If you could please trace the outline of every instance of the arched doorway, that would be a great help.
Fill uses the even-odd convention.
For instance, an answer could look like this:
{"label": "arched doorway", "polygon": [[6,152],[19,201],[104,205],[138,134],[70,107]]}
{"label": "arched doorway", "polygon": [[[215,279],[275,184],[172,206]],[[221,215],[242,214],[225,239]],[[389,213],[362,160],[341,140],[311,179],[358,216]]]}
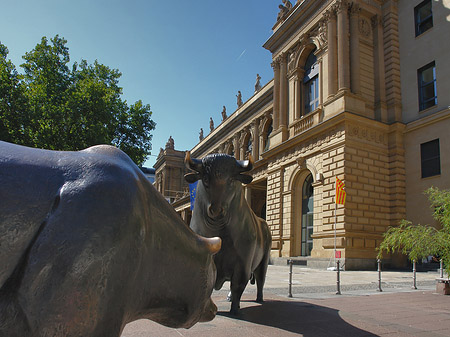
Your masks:
{"label": "arched doorway", "polygon": [[306,178],[303,184],[302,190],[301,219],[301,256],[310,256],[313,245],[312,235],[313,233],[314,207],[314,189],[312,185],[313,181],[311,172]]}
{"label": "arched doorway", "polygon": [[314,210],[314,199],[313,176],[309,170],[304,170],[298,174],[294,187],[294,196],[293,200],[294,220],[292,224],[293,228],[292,229],[293,236],[291,246],[291,256],[310,256],[313,245],[313,241],[312,236],[313,232]]}

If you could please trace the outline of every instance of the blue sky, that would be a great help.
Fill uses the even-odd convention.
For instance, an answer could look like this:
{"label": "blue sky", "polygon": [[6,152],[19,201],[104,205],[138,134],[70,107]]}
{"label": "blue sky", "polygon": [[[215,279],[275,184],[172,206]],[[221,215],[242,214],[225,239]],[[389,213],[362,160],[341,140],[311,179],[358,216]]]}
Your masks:
{"label": "blue sky", "polygon": [[216,126],[220,124],[222,107],[226,105],[228,116],[236,109],[236,93],[241,90],[244,102],[253,94],[257,72],[262,78],[260,84],[264,85],[273,77],[270,52],[261,47],[271,35],[281,1],[269,0],[190,1],[118,0],[0,0],[2,11],[0,23],[0,41],[9,48],[9,57],[19,70],[23,55],[34,48],[43,36],[50,38],[58,34],[66,39],[72,62],[85,59],[90,63],[97,61],[122,72],[120,84],[123,88],[123,98],[131,104],[140,99],[146,104],[150,104],[154,121],[158,124],[153,132],[152,153],[144,166],[153,166],[160,147],[164,147],[170,135],[175,139],[175,149],[188,150],[197,144],[199,131],[202,126],[206,135],[209,131],[209,118],[213,117]]}

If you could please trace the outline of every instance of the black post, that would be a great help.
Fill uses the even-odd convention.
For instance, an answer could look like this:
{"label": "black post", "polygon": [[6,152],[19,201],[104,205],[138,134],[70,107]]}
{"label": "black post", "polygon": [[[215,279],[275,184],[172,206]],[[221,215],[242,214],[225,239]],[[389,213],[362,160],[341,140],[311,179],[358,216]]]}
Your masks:
{"label": "black post", "polygon": [[381,283],[381,260],[379,259],[377,260],[378,268],[378,286],[379,284],[378,291],[381,292],[382,292]]}
{"label": "black post", "polygon": [[337,260],[337,286],[337,290],[336,294],[339,295],[341,295],[340,286],[340,260]]}
{"label": "black post", "polygon": [[293,261],[291,258],[289,261],[289,288],[288,297],[292,298],[292,275],[293,265]]}

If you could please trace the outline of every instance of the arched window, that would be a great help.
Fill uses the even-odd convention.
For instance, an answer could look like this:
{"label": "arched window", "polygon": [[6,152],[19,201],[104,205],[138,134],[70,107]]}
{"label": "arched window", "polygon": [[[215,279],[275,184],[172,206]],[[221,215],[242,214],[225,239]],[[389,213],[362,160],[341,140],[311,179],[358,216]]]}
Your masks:
{"label": "arched window", "polygon": [[270,146],[270,134],[271,134],[273,130],[272,121],[271,121],[269,126],[264,134],[263,140],[264,146],[264,152],[268,150]]}
{"label": "arched window", "polygon": [[304,114],[311,112],[318,108],[319,102],[319,65],[317,61],[317,58],[314,53],[316,49],[314,49],[309,55],[305,63],[304,70],[305,71],[303,81],[304,91]]}
{"label": "arched window", "polygon": [[227,152],[225,153],[231,156],[234,156],[234,148],[233,144],[228,144],[230,145],[227,147],[225,152]]}
{"label": "arched window", "polygon": [[314,193],[312,184],[313,180],[312,174],[309,174],[306,178],[303,184],[302,191],[302,208],[301,215],[302,213],[301,222],[301,256],[307,256],[311,255],[311,251],[313,246],[313,241],[312,237],[313,231],[314,205]]}

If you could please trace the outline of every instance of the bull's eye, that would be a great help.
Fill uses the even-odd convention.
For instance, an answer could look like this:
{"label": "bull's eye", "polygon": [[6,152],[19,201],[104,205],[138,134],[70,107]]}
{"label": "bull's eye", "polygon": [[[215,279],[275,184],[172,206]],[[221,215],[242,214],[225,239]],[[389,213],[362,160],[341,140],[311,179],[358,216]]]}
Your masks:
{"label": "bull's eye", "polygon": [[206,176],[205,175],[202,179],[204,186],[207,187],[209,186],[209,178]]}

